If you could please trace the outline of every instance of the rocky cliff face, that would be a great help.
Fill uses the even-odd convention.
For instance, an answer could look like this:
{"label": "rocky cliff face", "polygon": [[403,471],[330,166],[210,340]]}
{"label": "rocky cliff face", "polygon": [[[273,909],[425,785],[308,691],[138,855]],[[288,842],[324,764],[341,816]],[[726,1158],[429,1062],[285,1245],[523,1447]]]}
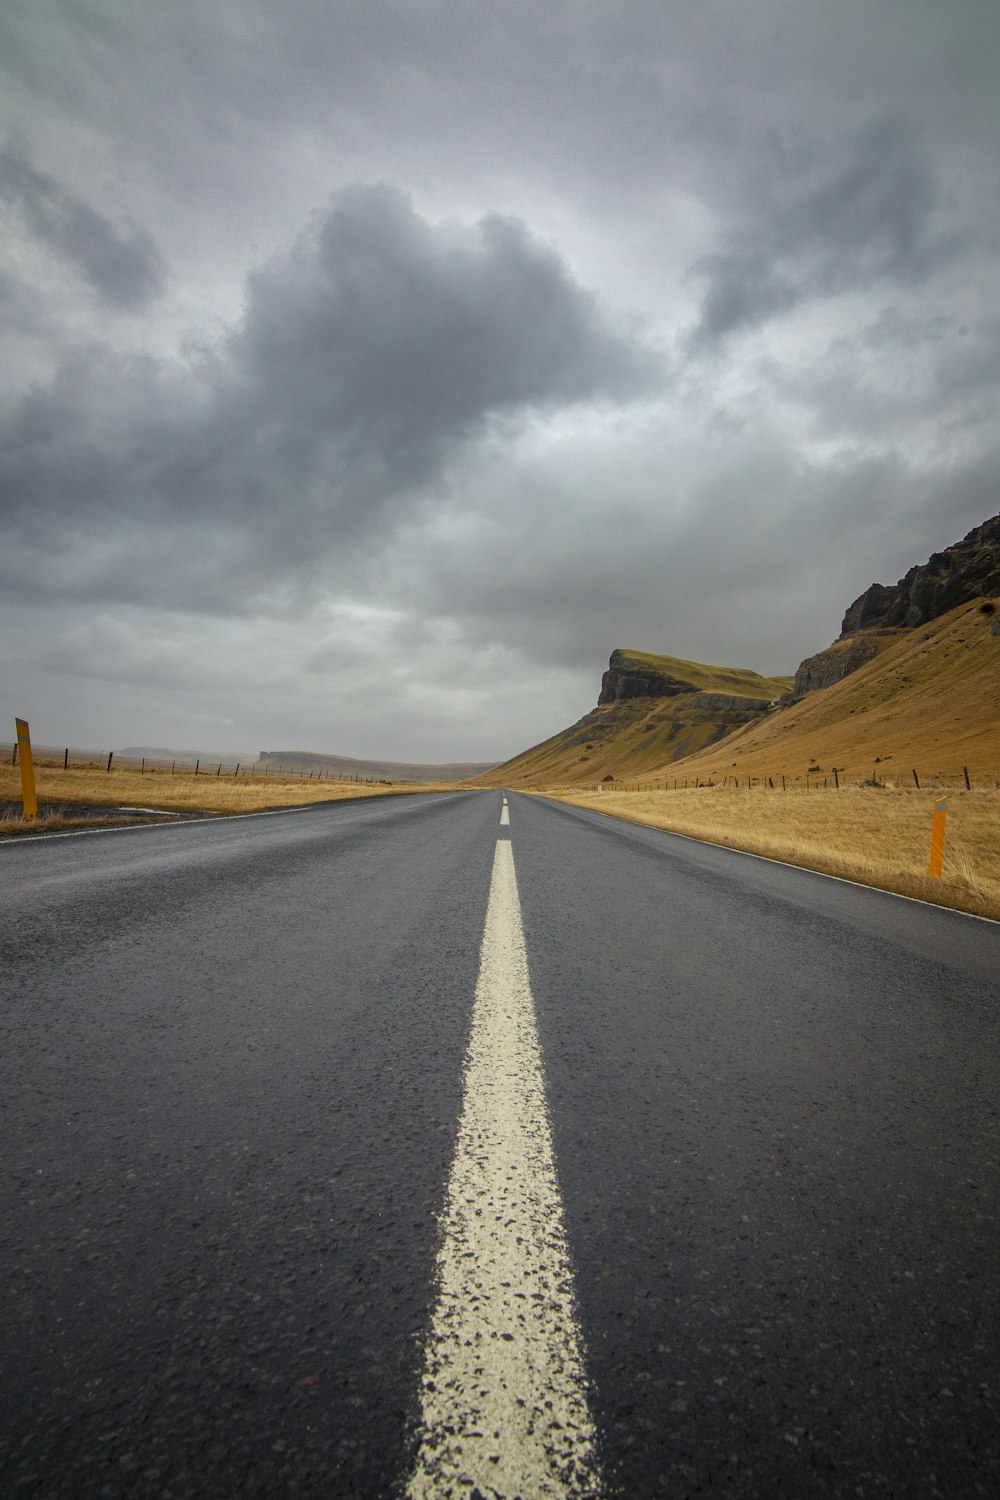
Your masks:
{"label": "rocky cliff face", "polygon": [[641,663],[631,660],[621,650],[613,650],[608,669],[603,675],[601,691],[598,700],[598,706],[616,704],[628,699],[644,697],[671,697],[696,691],[693,684],[658,672]]}
{"label": "rocky cliff face", "polygon": [[843,619],[841,639],[875,627],[912,628],[924,624],[977,597],[1000,595],[1000,518],[1000,513],[974,529],[961,541],[932,556],[926,564],[913,567],[894,587],[875,583],[850,605]]}
{"label": "rocky cliff face", "polygon": [[793,688],[787,697],[788,701],[795,701],[811,691],[831,686],[874,658],[877,648],[872,635],[868,634],[839,641],[829,648],[801,662],[796,672]]}
{"label": "rocky cliff face", "polygon": [[691,703],[692,709],[709,711],[722,715],[730,716],[736,721],[742,718],[759,716],[769,707],[769,700],[719,692],[702,691],[697,693]]}

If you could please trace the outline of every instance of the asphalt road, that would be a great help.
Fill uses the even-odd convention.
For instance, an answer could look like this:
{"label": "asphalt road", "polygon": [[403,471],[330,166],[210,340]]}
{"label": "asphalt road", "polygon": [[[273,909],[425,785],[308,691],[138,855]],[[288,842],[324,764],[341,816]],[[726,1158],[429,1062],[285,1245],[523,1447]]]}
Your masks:
{"label": "asphalt road", "polygon": [[[993,1496],[1000,1491],[1000,1051],[997,1032],[1000,927],[534,799],[511,796],[509,826],[500,827],[501,795],[476,793],[344,804],[267,816],[0,845],[3,1328],[0,1332],[0,1493],[31,1497],[384,1496],[492,1493],[486,1481],[437,1478],[426,1453],[430,1328],[439,1327],[448,1223],[469,1119],[488,908],[494,923],[499,843],[510,839],[548,1115],[555,1278],[571,1315],[593,1441],[582,1461],[539,1483],[537,1493],[622,1496]],[[509,966],[515,937],[495,929],[496,964]]]}

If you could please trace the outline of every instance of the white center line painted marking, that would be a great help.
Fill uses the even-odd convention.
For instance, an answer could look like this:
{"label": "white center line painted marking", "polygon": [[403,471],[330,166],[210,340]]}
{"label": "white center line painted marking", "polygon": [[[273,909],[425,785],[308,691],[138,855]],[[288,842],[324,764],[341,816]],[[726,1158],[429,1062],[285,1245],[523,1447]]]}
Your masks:
{"label": "white center line painted marking", "polygon": [[497,842],[466,1065],[463,1108],[443,1219],[443,1242],[438,1260],[439,1299],[430,1329],[421,1392],[421,1446],[406,1492],[410,1500],[432,1500],[478,1492],[485,1497],[571,1497],[578,1500],[602,1494],[583,1370],[582,1343],[574,1312],[571,1269],[556,1174],[511,843]]}
{"label": "white center line painted marking", "polygon": [[509,816],[509,808],[506,803],[502,807],[500,819],[500,826],[509,826],[510,821]]}

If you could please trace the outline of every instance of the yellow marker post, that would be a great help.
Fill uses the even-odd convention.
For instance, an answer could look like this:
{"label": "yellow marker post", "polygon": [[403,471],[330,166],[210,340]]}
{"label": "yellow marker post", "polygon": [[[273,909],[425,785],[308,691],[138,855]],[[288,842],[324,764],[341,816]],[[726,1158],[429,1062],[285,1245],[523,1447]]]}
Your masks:
{"label": "yellow marker post", "polygon": [[929,872],[930,877],[941,877],[948,797],[945,795],[935,800],[932,824],[931,849],[930,853]]}
{"label": "yellow marker post", "polygon": [[15,718],[15,724],[22,792],[23,817],[26,822],[35,820],[37,813],[37,805],[30,740],[29,726],[26,721]]}

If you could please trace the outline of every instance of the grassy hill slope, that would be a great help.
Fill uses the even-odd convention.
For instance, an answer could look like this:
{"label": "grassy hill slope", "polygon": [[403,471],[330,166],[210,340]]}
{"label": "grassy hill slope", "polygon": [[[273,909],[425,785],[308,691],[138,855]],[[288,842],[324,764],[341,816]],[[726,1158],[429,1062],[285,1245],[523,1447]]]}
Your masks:
{"label": "grassy hill slope", "polygon": [[868,778],[912,780],[913,768],[924,778],[959,776],[966,765],[974,778],[1000,778],[1000,636],[991,632],[999,616],[990,601],[977,600],[958,607],[921,628],[897,632],[878,642],[878,655],[844,679],[740,729],[712,747],[695,751],[676,764],[666,756],[659,769],[678,775],[720,780],[729,775],[799,778],[803,783],[811,765],[828,775],[836,765],[849,781]]}
{"label": "grassy hill slope", "polygon": [[[478,779],[478,783],[516,787],[586,784],[610,775],[618,779],[638,775],[709,746],[758,713],[790,686],[791,678],[767,678],[747,669],[714,666],[643,652],[624,650],[614,652],[612,660],[625,682],[640,683],[651,676],[682,689],[667,696],[626,696],[615,702],[600,704],[575,724]],[[728,705],[711,699],[732,699]],[[752,706],[737,707],[741,700]]]}

